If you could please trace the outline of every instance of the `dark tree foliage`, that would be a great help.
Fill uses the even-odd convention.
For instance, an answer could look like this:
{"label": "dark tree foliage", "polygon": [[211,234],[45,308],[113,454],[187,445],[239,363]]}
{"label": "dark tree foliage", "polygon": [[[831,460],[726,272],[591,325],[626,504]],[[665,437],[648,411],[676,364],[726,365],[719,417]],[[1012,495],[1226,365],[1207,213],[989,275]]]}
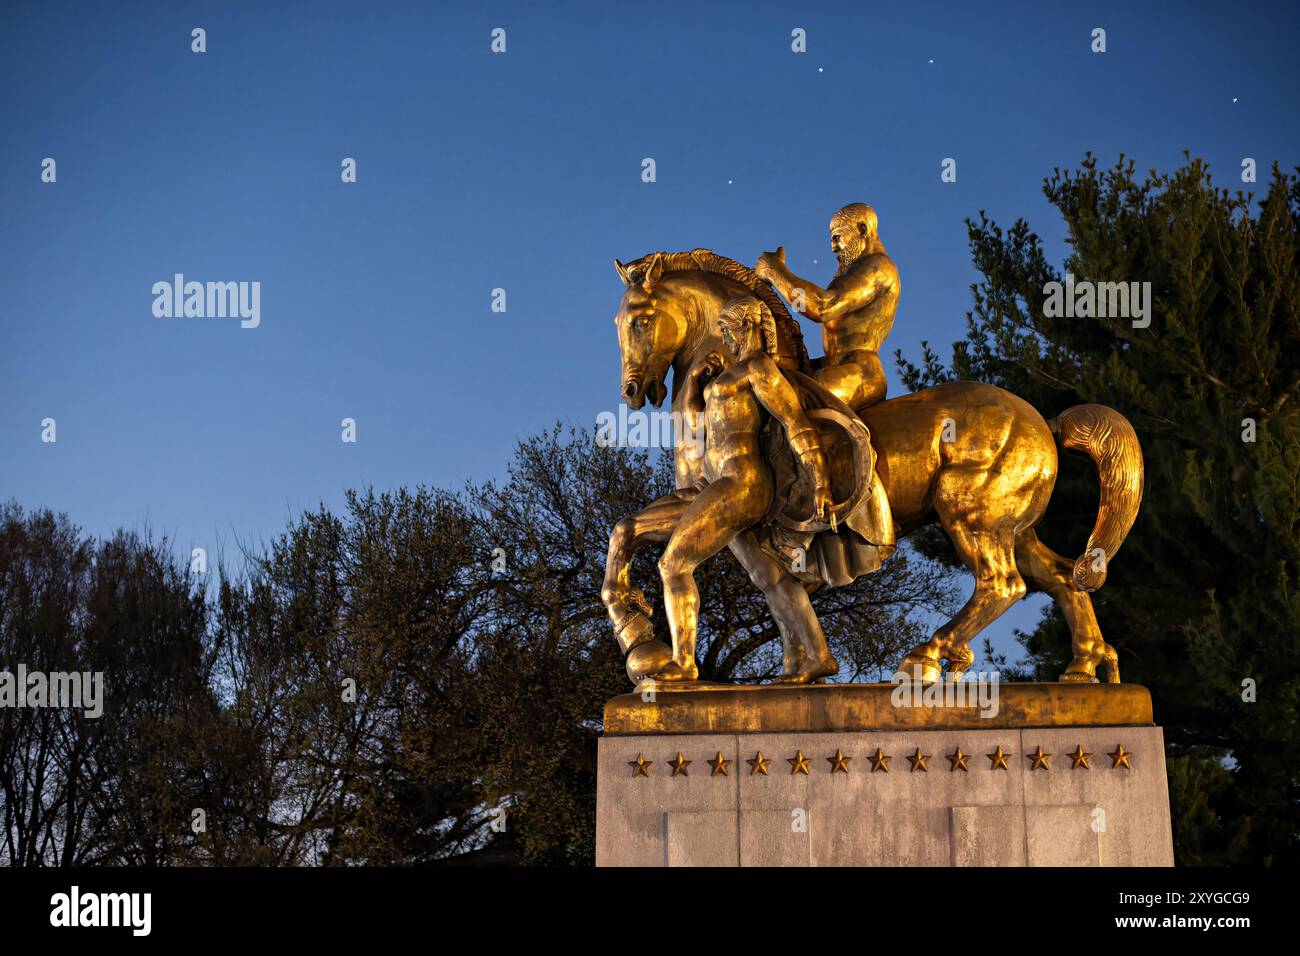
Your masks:
{"label": "dark tree foliage", "polygon": [[[124,534],[104,543],[84,539],[64,518],[7,507],[0,520],[0,665],[107,671],[110,710],[97,722],[60,710],[0,711],[5,733],[0,748],[0,860],[16,863],[173,863],[269,865],[590,863],[594,858],[595,753],[605,701],[631,689],[599,595],[609,533],[615,522],[671,488],[671,461],[597,445],[593,435],[557,429],[520,444],[505,478],[454,492],[425,489],[350,493],[339,515],[323,507],[299,518],[265,548],[247,552],[239,570],[194,577],[167,547]],[[877,677],[929,632],[923,612],[951,612],[955,593],[945,571],[902,552],[880,572],[848,588],[820,591],[814,598],[847,679]],[[768,679],[780,670],[777,631],[760,596],[728,552],[700,567],[702,676],[714,679]],[[633,578],[661,608],[655,547],[637,557]],[[661,612],[654,623],[668,639]]]}
{"label": "dark tree foliage", "polygon": [[207,774],[202,749],[219,714],[211,689],[210,659],[205,650],[208,608],[166,542],[152,542],[124,532],[104,541],[84,540],[66,520],[46,512],[27,514],[11,503],[0,508],[0,669],[13,673],[21,663],[30,671],[103,673],[103,713],[97,719],[68,708],[0,707],[0,862],[9,865],[152,865],[193,861],[189,828],[191,808],[202,806]]}
{"label": "dark tree foliage", "polygon": [[[1150,687],[1167,738],[1177,857],[1184,864],[1278,863],[1295,860],[1297,848],[1297,699],[1300,694],[1300,428],[1300,268],[1297,263],[1300,180],[1275,168],[1263,199],[1214,187],[1205,164],[1193,159],[1172,173],[1135,178],[1132,160],[1101,170],[1090,153],[1077,171],[1055,172],[1044,189],[1068,227],[1069,251],[1061,270],[1050,264],[1040,239],[1023,219],[1005,230],[984,216],[967,224],[975,265],[980,274],[965,339],[954,344],[950,367],[926,344],[919,367],[898,356],[904,379],[912,389],[957,377],[998,384],[1027,398],[1049,417],[1078,402],[1106,403],[1130,417],[1143,444],[1147,486],[1139,518],[1095,601],[1103,634],[1120,649],[1122,675]],[[1130,317],[1052,318],[1044,314],[1045,286],[1069,272],[1078,280],[1151,283],[1153,305],[1149,327],[1137,328]],[[1066,556],[1081,554],[1096,511],[1098,490],[1090,463],[1068,459],[1041,529],[1043,539]],[[1060,672],[1068,645],[1065,624],[1053,606],[1023,641],[1041,680]],[[942,555],[943,542],[929,538],[929,553]]]}

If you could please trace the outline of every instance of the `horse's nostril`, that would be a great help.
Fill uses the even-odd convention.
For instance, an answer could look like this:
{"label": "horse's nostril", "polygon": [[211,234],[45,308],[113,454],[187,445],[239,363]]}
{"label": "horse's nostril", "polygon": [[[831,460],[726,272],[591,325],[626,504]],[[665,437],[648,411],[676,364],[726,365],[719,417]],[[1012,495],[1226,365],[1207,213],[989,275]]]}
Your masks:
{"label": "horse's nostril", "polygon": [[624,396],[629,399],[635,397],[639,386],[634,382],[628,382],[624,387],[623,392]]}

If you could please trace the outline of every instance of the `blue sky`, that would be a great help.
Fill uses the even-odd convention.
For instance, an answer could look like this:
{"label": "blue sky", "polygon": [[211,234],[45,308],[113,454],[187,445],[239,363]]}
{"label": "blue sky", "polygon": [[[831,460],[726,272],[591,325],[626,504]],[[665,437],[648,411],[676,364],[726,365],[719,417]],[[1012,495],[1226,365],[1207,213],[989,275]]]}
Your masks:
{"label": "blue sky", "polygon": [[[618,369],[612,317],[622,290],[610,260],[704,245],[746,262],[783,243],[794,271],[824,283],[834,271],[825,233],[830,213],[851,200],[875,205],[883,241],[902,271],[903,295],[889,346],[915,357],[924,338],[946,350],[962,333],[973,280],[963,220],[983,209],[1005,224],[1022,215],[1060,252],[1062,227],[1040,192],[1043,177],[1092,151],[1109,164],[1123,150],[1143,169],[1176,167],[1185,149],[1210,161],[1221,184],[1237,186],[1241,160],[1298,162],[1295,3],[749,4],[353,4],[5,2],[0,23],[0,497],[63,511],[93,534],[146,523],[187,547],[272,536],[289,517],[356,486],[445,485],[500,475],[516,440],[563,420],[584,424],[617,405]],[[261,282],[261,326],[242,330],[236,320],[155,318],[151,286],[179,272],[198,280]],[[1005,649],[1011,627],[1032,622],[1040,599],[1030,599],[989,631]],[[357,159],[358,183],[340,183],[342,158]],[[41,419],[57,419],[58,443],[41,443]],[[490,31],[506,29],[507,53],[490,53]],[[358,442],[340,442],[342,418],[357,420]],[[192,28],[207,30],[207,53],[190,52]],[[1092,28],[1107,30],[1107,53],[1090,52]],[[43,158],[57,159],[57,183],[40,182]],[[806,29],[808,53],[790,52],[793,28]],[[507,289],[507,313],[489,310],[494,287]],[[944,157],[957,159],[957,182],[939,181]],[[657,183],[641,182],[642,158],[656,159]]]}

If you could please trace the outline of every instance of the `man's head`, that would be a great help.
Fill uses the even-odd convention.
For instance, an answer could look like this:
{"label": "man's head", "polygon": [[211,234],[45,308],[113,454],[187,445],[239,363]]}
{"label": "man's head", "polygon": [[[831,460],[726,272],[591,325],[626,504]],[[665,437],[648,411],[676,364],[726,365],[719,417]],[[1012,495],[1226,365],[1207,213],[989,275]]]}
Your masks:
{"label": "man's head", "polygon": [[770,355],[776,355],[777,335],[775,319],[767,305],[754,296],[741,296],[728,301],[717,318],[719,332],[728,351],[737,358],[744,359],[757,350],[765,351]]}
{"label": "man's head", "polygon": [[877,218],[873,209],[864,203],[853,203],[844,207],[834,214],[829,225],[832,250],[839,263],[839,273],[843,272],[851,265],[864,255],[885,252],[877,233]]}

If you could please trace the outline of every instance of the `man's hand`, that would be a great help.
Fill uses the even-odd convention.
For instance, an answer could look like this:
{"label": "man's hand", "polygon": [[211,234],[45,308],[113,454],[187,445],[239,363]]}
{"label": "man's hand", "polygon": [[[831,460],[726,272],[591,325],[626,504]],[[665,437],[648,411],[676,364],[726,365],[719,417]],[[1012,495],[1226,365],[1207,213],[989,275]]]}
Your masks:
{"label": "man's hand", "polygon": [[[685,397],[684,401],[688,414],[701,414],[705,408],[704,392],[708,380],[715,378],[726,366],[725,358],[714,350],[706,356],[704,361],[693,366],[687,374]],[[688,423],[693,429],[696,424],[692,421]]]}
{"label": "man's hand", "polygon": [[775,276],[786,269],[786,255],[783,247],[778,247],[776,251],[763,253],[759,258],[755,267],[755,271],[760,278],[770,281]]}

